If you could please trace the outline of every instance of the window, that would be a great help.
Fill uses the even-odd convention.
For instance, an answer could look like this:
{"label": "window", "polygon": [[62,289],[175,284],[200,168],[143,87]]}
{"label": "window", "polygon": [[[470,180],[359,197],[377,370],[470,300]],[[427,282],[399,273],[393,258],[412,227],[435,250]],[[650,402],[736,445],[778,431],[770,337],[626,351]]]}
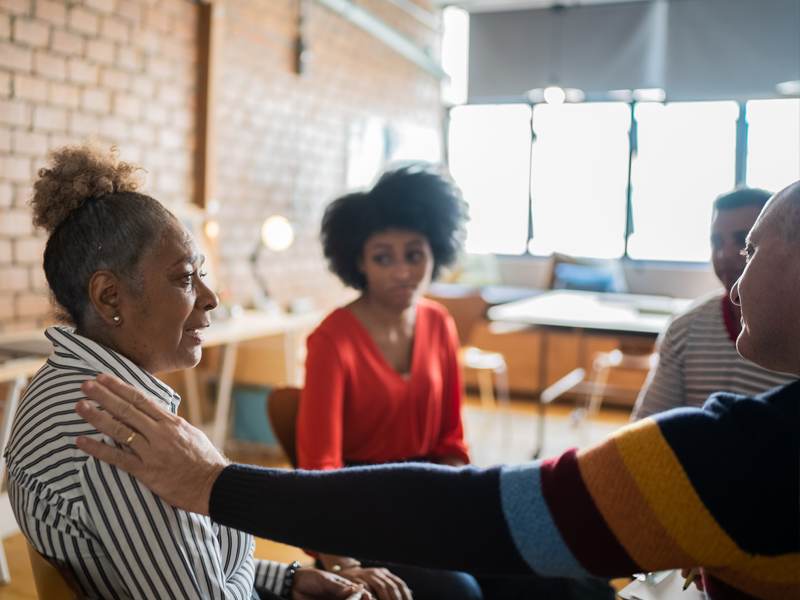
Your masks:
{"label": "window", "polygon": [[[745,145],[737,152],[737,123],[741,106],[735,101],[663,103],[639,102],[632,105],[624,102],[593,102],[557,105],[468,105],[452,108],[449,132],[450,170],[469,204],[472,221],[468,225],[468,253],[531,254],[545,256],[555,252],[590,258],[617,258],[625,255],[638,260],[708,261],[711,253],[709,238],[712,203],[717,196],[736,187],[738,157],[746,156],[746,169],[738,175],[748,185],[776,192],[800,177],[800,100],[794,99],[751,100],[744,105],[748,131],[738,142]],[[630,151],[630,126],[636,125],[636,147]],[[632,227],[626,246],[626,222]],[[629,220],[627,196],[629,185],[631,192]],[[534,230],[532,239],[528,239],[529,222]],[[536,137],[532,145],[531,124]]]}
{"label": "window", "polygon": [[450,110],[449,145],[449,165],[453,177],[461,189],[470,210],[470,220],[467,225],[466,251],[473,253],[524,254],[528,240],[529,164],[531,141],[530,119],[532,111],[528,105],[486,105],[460,106]]}
{"label": "window", "polygon": [[775,192],[800,179],[800,99],[788,99],[784,100],[754,100],[746,103],[746,118],[748,125],[748,143],[746,181],[748,186],[761,188]]}
{"label": "window", "polygon": [[629,147],[630,105],[623,103],[589,103],[585,104],[536,105],[533,112],[533,129],[537,137],[532,149],[531,172],[532,215],[534,236],[529,245],[529,252],[538,255],[548,255],[554,252],[593,258],[617,258],[624,254]]}
{"label": "window", "polygon": [[448,6],[442,11],[443,31],[441,53],[441,64],[448,76],[442,83],[442,101],[447,105],[454,105],[465,104],[467,99],[468,55],[469,33],[469,15],[466,10],[453,6]]}
{"label": "window", "polygon": [[627,245],[630,258],[649,260],[708,261],[711,253],[709,238],[712,202],[719,194],[735,188],[736,121],[739,111],[736,102],[688,102],[671,104],[645,103],[636,105],[634,115],[638,125],[638,154],[631,168],[633,229]]}

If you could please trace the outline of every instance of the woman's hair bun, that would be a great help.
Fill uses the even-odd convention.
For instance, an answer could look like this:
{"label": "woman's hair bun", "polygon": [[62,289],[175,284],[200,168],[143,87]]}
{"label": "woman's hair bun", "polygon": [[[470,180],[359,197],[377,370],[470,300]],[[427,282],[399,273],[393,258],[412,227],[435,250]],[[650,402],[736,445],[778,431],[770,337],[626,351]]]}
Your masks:
{"label": "woman's hair bun", "polygon": [[31,202],[34,226],[43,228],[49,235],[66,219],[71,212],[81,206],[88,200],[119,192],[136,192],[143,182],[143,174],[145,170],[133,164],[118,161],[119,150],[114,146],[107,150],[98,139],[93,138],[80,145],[71,145],[62,147],[51,152],[48,166],[41,168],[38,172],[38,177],[33,186],[34,190]]}

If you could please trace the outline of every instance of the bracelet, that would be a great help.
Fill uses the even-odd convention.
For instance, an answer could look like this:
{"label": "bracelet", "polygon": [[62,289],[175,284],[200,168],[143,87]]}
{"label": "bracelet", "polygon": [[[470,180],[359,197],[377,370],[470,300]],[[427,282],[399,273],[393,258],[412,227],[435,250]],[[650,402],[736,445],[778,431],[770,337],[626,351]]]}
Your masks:
{"label": "bracelet", "polygon": [[338,574],[342,571],[353,568],[361,567],[361,562],[357,560],[346,565],[335,564],[331,566],[330,571],[331,572]]}
{"label": "bracelet", "polygon": [[281,598],[290,598],[292,588],[293,578],[297,570],[301,568],[302,564],[297,561],[295,561],[287,567],[284,577],[282,589],[280,595]]}

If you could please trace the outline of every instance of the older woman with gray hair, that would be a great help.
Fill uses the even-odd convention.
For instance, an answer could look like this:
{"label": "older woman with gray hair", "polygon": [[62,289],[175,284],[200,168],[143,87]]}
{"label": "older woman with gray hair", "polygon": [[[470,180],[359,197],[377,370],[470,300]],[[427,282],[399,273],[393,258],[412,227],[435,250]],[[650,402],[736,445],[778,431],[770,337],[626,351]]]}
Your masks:
{"label": "older woman with gray hair", "polygon": [[50,326],[46,333],[55,351],[31,382],[19,405],[7,449],[9,494],[15,516],[26,539],[39,553],[65,561],[88,598],[124,598],[239,599],[290,597],[300,600],[316,598],[343,598],[361,593],[360,587],[332,574],[253,558],[253,537],[198,514],[175,509],[124,472],[83,454],[74,443],[80,434],[121,449],[132,444],[134,433],[118,443],[74,416],[75,404],[85,397],[80,386],[100,374],[113,375],[154,399],[166,410],[175,415],[180,397],[152,374],[191,368],[199,361],[210,312],[219,302],[204,281],[204,258],[190,232],[157,200],[139,192],[141,168],[117,160],[115,149],[110,152],[95,142],[55,150],[47,167],[40,170],[32,199],[33,223],[49,234],[44,255],[44,269],[60,318],[73,326]]}

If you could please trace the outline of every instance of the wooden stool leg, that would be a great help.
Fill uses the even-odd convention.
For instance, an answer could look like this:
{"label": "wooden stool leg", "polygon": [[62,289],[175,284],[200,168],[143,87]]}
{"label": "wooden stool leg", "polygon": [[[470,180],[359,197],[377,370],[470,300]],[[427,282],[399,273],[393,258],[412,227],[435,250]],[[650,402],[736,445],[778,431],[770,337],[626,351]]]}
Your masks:
{"label": "wooden stool leg", "polygon": [[477,371],[480,394],[482,407],[486,409],[495,407],[494,397],[491,373],[488,369],[478,369]]}
{"label": "wooden stool leg", "polygon": [[580,429],[579,434],[579,438],[581,446],[589,444],[589,429],[598,412],[605,393],[605,387],[607,382],[611,367],[610,365],[603,365],[596,373],[596,377],[594,381],[594,387],[587,405],[586,416],[579,424]]}

